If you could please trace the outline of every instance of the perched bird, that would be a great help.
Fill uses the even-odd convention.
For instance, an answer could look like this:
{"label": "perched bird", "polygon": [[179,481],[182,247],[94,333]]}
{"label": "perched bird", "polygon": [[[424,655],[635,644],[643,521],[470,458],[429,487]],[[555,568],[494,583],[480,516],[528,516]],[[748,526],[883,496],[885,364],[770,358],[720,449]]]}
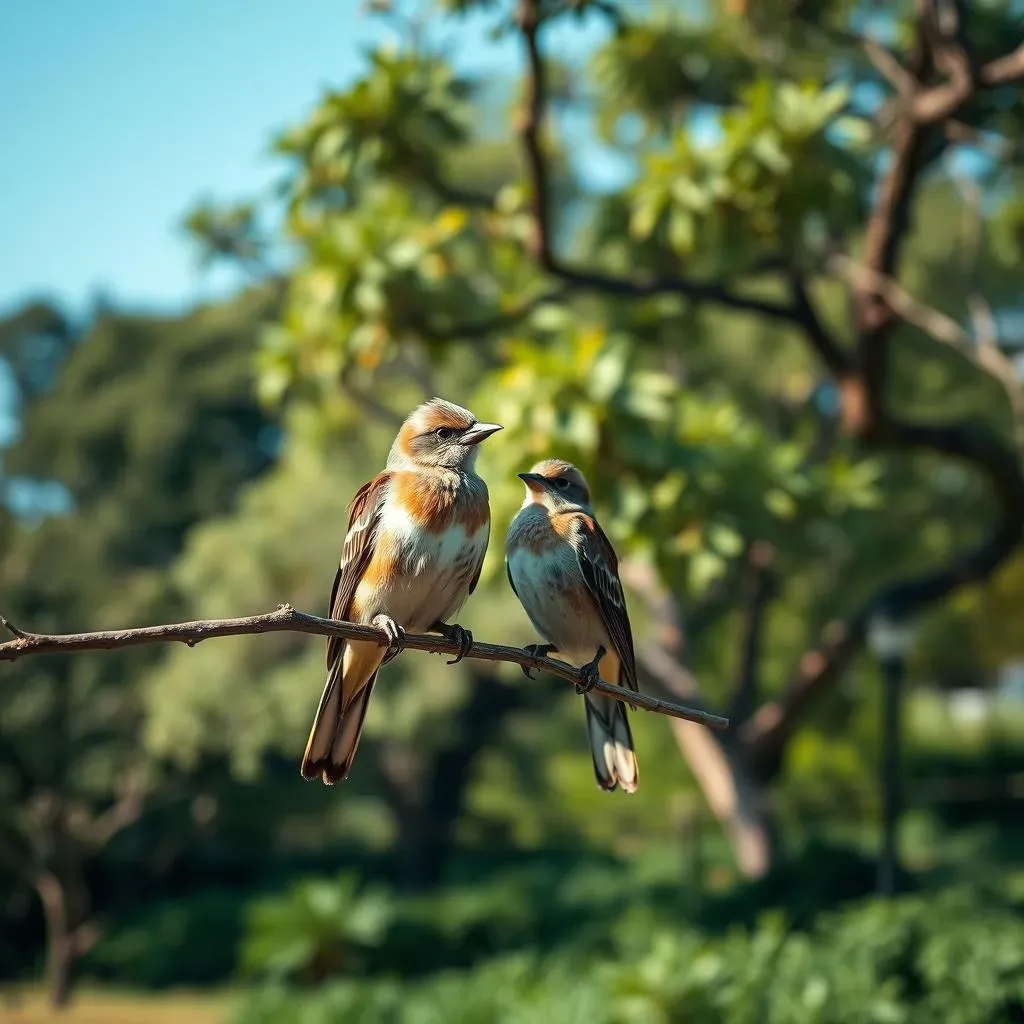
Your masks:
{"label": "perched bird", "polygon": [[553,459],[537,463],[530,472],[519,474],[526,486],[526,499],[510,526],[506,541],[506,563],[510,583],[535,627],[550,643],[527,648],[538,656],[556,652],[585,672],[585,682],[576,689],[585,693],[586,722],[596,778],[601,789],[634,792],[638,784],[638,768],[625,704],[590,691],[598,677],[638,691],[633,641],[615,553],[593,514],[588,486],[581,472],[570,463]]}
{"label": "perched bird", "polygon": [[476,587],[489,538],[490,518],[487,486],[474,470],[479,443],[502,427],[480,422],[468,410],[436,397],[413,411],[404,422],[391,449],[385,470],[360,489],[351,503],[349,525],[331,597],[331,617],[376,626],[386,631],[391,643],[387,649],[370,642],[330,638],[327,647],[327,679],[301,765],[301,774],[309,780],[320,776],[326,785],[347,777],[353,763],[373,686],[380,666],[400,652],[405,631],[435,631],[460,644],[459,661],[473,644],[470,632],[449,621]]}

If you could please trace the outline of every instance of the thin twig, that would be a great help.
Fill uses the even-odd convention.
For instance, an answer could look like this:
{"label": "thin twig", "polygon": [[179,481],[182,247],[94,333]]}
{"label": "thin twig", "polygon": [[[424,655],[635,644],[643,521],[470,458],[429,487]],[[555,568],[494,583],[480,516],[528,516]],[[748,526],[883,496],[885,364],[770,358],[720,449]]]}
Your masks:
{"label": "thin twig", "polygon": [[914,92],[914,80],[912,76],[903,66],[895,55],[875,39],[868,37],[862,37],[861,44],[863,51],[876,70],[889,81],[901,96],[908,97]]}
{"label": "thin twig", "polygon": [[[185,642],[189,647],[210,638],[288,631],[340,637],[388,646],[387,634],[375,627],[321,617],[298,611],[286,603],[273,612],[231,619],[205,620],[117,630],[55,635],[22,633],[17,639],[0,644],[0,661],[13,661],[28,655],[115,649],[164,642]],[[598,679],[594,689],[603,695],[656,713],[700,723],[714,729],[725,729],[728,725],[727,719],[704,711],[672,704]],[[578,685],[583,679],[581,672],[564,662],[545,657],[536,657],[521,649],[475,642],[465,656],[475,660],[510,663],[546,672]],[[441,654],[458,654],[460,645],[437,635],[409,634],[404,639],[404,646],[409,649]]]}
{"label": "thin twig", "polygon": [[548,98],[546,72],[538,37],[542,22],[539,0],[520,0],[516,18],[525,51],[526,65],[526,100],[518,128],[531,194],[533,229],[530,247],[533,257],[542,269],[572,289],[633,298],[644,298],[671,294],[683,296],[695,302],[706,302],[800,326],[812,334],[815,325],[808,325],[796,305],[739,294],[721,281],[698,281],[679,276],[635,277],[618,276],[593,269],[572,266],[562,261],[553,250],[554,233],[550,196],[550,174],[542,138]]}
{"label": "thin twig", "polygon": [[0,615],[0,625],[7,629],[12,634],[16,637],[23,639],[27,637],[27,634],[22,631],[2,615]]}
{"label": "thin twig", "polygon": [[447,325],[442,328],[430,325],[420,325],[419,332],[429,340],[438,340],[467,339],[484,337],[515,326],[542,306],[564,301],[569,296],[569,290],[563,286],[542,292],[523,300],[510,309],[476,321],[458,322]]}
{"label": "thin twig", "polygon": [[1012,361],[999,347],[998,326],[990,303],[982,291],[980,276],[981,249],[984,230],[981,192],[975,181],[953,174],[952,179],[964,202],[963,255],[965,277],[971,292],[966,300],[974,334],[973,357],[976,364],[998,380],[1004,388],[1013,418],[1014,436],[1019,450],[1024,456],[1024,384]]}
{"label": "thin twig", "polygon": [[911,108],[916,122],[920,125],[936,124],[956,114],[973,96],[979,87],[990,88],[1016,83],[1024,80],[1024,43],[1013,51],[982,66],[975,77],[961,72],[938,85],[920,91],[915,95]]}
{"label": "thin twig", "polygon": [[954,348],[979,368],[999,382],[1006,394],[1014,422],[1014,435],[1019,449],[1024,454],[1024,386],[1012,362],[999,348],[995,319],[988,301],[978,292],[967,298],[974,331],[973,335],[952,317],[915,299],[894,280],[874,273],[844,256],[833,256],[828,264],[836,273],[849,279],[860,288],[872,290],[881,297],[897,316],[907,323],[917,327],[934,339]]}
{"label": "thin twig", "polygon": [[937,339],[960,349],[973,358],[970,351],[973,347],[971,337],[955,319],[917,300],[892,278],[878,273],[846,256],[834,255],[827,261],[830,271],[846,279],[857,289],[877,295],[901,319],[917,327]]}

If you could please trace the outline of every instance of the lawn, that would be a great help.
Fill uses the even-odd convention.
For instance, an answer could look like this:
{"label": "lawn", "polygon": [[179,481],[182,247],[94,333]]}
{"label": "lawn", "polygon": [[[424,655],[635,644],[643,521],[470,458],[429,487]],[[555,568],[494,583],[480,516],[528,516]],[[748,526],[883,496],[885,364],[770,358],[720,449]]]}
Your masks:
{"label": "lawn", "polygon": [[186,992],[140,993],[84,988],[77,992],[70,1009],[57,1014],[48,1007],[43,990],[33,988],[0,992],[0,1023],[5,1024],[124,1024],[220,1024],[229,1019],[233,1001],[231,995],[223,993],[201,994]]}

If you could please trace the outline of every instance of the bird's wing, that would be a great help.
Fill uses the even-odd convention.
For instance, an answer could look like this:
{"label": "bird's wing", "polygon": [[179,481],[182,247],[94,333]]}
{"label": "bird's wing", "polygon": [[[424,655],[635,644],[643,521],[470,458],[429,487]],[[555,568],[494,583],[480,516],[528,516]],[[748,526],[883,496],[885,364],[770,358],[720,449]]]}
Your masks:
{"label": "bird's wing", "polygon": [[[373,553],[376,532],[391,476],[389,472],[383,472],[360,488],[351,502],[349,525],[330,599],[330,617],[343,620],[348,618],[353,595]],[[340,655],[344,642],[341,637],[330,637],[327,646],[327,664],[329,669]]]}
{"label": "bird's wing", "polygon": [[594,518],[581,514],[576,517],[577,527],[575,549],[584,580],[621,662],[621,677],[630,689],[638,691],[634,646],[624,595],[618,575],[618,561],[610,542]]}
{"label": "bird's wing", "polygon": [[517,592],[512,574],[510,565],[507,556],[505,560],[507,576],[510,586],[515,596],[519,598],[518,592]]}
{"label": "bird's wing", "polygon": [[487,548],[489,544],[490,530],[490,524],[488,520],[487,529],[487,534],[483,547],[483,551],[478,562],[475,573],[470,583],[468,593],[473,594],[479,582],[486,554]]}

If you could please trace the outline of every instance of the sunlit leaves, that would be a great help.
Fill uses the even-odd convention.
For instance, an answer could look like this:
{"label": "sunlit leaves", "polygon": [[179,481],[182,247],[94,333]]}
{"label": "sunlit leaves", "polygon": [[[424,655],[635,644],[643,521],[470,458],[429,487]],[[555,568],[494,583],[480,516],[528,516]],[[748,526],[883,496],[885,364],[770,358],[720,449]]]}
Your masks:
{"label": "sunlit leaves", "polygon": [[443,173],[445,148],[465,141],[469,131],[469,112],[466,102],[473,92],[468,82],[457,77],[446,62],[406,52],[378,49],[369,54],[370,69],[350,90],[327,93],[306,122],[280,135],[276,149],[296,162],[297,170],[289,188],[293,207],[305,200],[352,203],[362,186],[382,173],[404,181],[437,181]]}
{"label": "sunlit leaves", "polygon": [[661,17],[649,22],[635,22],[598,49],[592,60],[591,73],[603,99],[598,125],[606,139],[621,139],[623,109],[638,115],[649,131],[667,127],[691,104],[727,103],[733,100],[738,85],[753,75],[755,66],[731,41],[732,28],[682,23],[674,19]]}
{"label": "sunlit leaves", "polygon": [[[828,464],[812,461],[807,444],[797,441],[782,444],[723,389],[701,393],[682,387],[639,342],[624,333],[605,334],[597,325],[551,316],[543,345],[522,338],[506,343],[503,354],[510,365],[497,378],[493,409],[507,429],[494,439],[495,463],[522,468],[554,451],[580,465],[589,479],[608,529],[625,550],[640,550],[656,558],[675,584],[697,594],[722,575],[753,535],[796,541],[808,517],[872,507],[878,467],[837,459]],[[522,496],[499,485],[492,490],[496,519],[510,514]]]}
{"label": "sunlit leaves", "polygon": [[394,357],[402,341],[446,337],[452,325],[502,313],[508,289],[516,286],[515,261],[511,261],[496,217],[455,206],[438,206],[383,178],[363,190],[357,206],[325,211],[301,238],[307,257],[290,278],[287,310],[283,323],[266,335],[261,355],[264,398],[280,399],[294,382],[326,393],[336,388],[339,373],[350,364],[369,370]]}
{"label": "sunlit leaves", "polygon": [[818,221],[837,226],[854,224],[862,213],[867,170],[830,137],[830,129],[847,101],[847,89],[760,80],[741,90],[742,103],[725,111],[719,121],[720,138],[714,142],[701,142],[690,127],[676,130],[667,146],[653,150],[645,160],[644,172],[632,188],[631,235],[643,241],[658,232],[673,251],[684,257],[699,251],[721,271],[736,270],[758,255],[787,249]]}
{"label": "sunlit leaves", "polygon": [[[782,343],[783,331],[697,310],[677,295],[636,302],[580,293],[549,298],[523,315],[503,318],[552,288],[529,254],[535,230],[530,191],[516,159],[482,191],[471,174],[456,199],[444,175],[476,146],[471,88],[434,57],[381,51],[351,89],[326,96],[305,126],[284,136],[283,148],[293,159],[291,235],[300,251],[283,322],[265,338],[261,356],[263,394],[269,401],[299,395],[330,408],[340,377],[355,371],[371,382],[397,370],[404,353],[419,352],[440,367],[457,366],[480,386],[472,403],[507,427],[488,446],[481,464],[508,471],[554,453],[578,462],[591,479],[601,514],[618,545],[657,558],[668,579],[684,593],[699,592],[743,555],[746,543],[759,536],[793,554],[812,551],[807,524],[839,516],[846,525],[870,515],[879,501],[880,466],[852,461],[847,450],[821,452],[819,413],[807,403],[815,382],[806,364],[789,363],[773,378],[746,364],[766,338]],[[674,274],[682,260],[694,273],[731,279],[741,271],[829,232],[844,237],[861,223],[876,139],[865,127],[846,80],[818,57],[770,67],[748,25],[704,16],[689,22],[661,18],[639,5],[626,12],[626,27],[599,47],[591,68],[598,128],[640,158],[628,187],[599,196],[583,194],[578,217],[556,190],[550,203],[556,226],[556,248],[571,260],[623,275]],[[495,521],[505,521],[522,499],[510,473],[491,485]],[[549,117],[544,135],[554,143],[561,125]],[[498,576],[501,552],[491,554],[487,571]],[[543,8],[553,18],[569,10],[557,4]],[[788,25],[771,36],[776,46],[793,27]]]}
{"label": "sunlit leaves", "polygon": [[252,202],[223,207],[205,200],[191,209],[183,220],[183,228],[197,245],[201,265],[208,266],[218,259],[240,261],[243,265],[257,263],[262,260],[266,243],[259,226],[257,209]]}

